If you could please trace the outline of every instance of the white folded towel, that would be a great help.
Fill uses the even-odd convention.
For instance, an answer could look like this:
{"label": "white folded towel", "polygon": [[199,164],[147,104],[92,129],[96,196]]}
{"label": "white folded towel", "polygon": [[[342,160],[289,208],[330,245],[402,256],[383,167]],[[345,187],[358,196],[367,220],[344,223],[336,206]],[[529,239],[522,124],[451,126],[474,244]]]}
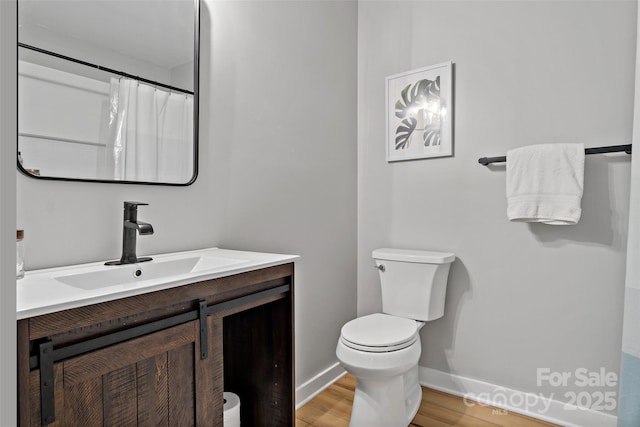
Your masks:
{"label": "white folded towel", "polygon": [[507,215],[510,221],[529,222],[539,222],[555,225],[575,225],[581,217],[581,198],[583,194],[585,150],[583,144],[579,143],[571,144],[549,144],[533,145],[507,151],[506,184],[506,192],[508,200]]}

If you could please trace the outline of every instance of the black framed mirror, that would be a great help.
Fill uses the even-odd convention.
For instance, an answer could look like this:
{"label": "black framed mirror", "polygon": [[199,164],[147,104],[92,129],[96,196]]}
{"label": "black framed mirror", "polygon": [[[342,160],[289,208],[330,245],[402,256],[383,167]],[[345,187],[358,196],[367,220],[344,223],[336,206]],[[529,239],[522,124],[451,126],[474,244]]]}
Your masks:
{"label": "black framed mirror", "polygon": [[39,179],[186,186],[196,181],[198,167],[199,0],[18,0],[18,168],[25,175]]}

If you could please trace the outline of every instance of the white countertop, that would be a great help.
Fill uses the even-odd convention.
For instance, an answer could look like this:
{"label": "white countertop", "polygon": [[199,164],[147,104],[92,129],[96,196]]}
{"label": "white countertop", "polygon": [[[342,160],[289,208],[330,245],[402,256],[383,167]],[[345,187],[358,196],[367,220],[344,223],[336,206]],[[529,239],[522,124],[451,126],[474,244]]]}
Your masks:
{"label": "white countertop", "polygon": [[[101,262],[29,271],[25,273],[25,277],[17,281],[17,319],[23,319],[54,312],[171,288],[201,281],[213,279],[292,262],[298,259],[297,255],[274,254],[210,248],[206,249],[157,255],[152,255],[153,261],[122,266],[106,266]],[[177,265],[184,269],[185,261],[191,262],[189,267],[190,271],[160,275],[156,271],[159,266]],[[134,278],[134,272],[138,269],[143,271],[142,275],[139,279]],[[101,278],[106,275],[109,279],[87,280],[96,277]],[[109,282],[112,276],[118,276],[113,283]],[[96,285],[101,280],[105,283]],[[160,277],[146,277],[155,275]],[[117,281],[123,277],[127,279]]]}

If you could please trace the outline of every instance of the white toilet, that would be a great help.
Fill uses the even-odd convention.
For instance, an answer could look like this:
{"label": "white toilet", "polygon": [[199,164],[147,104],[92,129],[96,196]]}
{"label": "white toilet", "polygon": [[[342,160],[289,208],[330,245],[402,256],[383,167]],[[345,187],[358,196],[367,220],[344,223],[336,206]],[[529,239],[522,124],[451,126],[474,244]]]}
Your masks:
{"label": "white toilet", "polygon": [[447,281],[450,266],[456,256],[452,253],[395,249],[376,249],[372,254],[379,272],[382,290],[382,312],[354,319],[343,326],[336,351],[337,357],[345,369],[357,378],[357,383],[351,416],[350,427],[407,427],[417,412],[422,398],[422,391],[418,381],[418,362],[421,351],[419,332],[425,321],[435,320],[443,316]]}

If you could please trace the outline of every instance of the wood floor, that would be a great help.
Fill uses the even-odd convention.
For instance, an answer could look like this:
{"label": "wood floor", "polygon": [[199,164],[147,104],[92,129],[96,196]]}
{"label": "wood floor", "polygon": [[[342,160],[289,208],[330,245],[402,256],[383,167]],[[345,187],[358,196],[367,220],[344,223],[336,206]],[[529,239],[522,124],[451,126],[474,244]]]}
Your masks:
{"label": "wood floor", "polygon": [[[509,427],[560,427],[553,424],[541,421],[518,414],[486,406],[475,405],[470,407],[463,402],[462,398],[423,387],[423,396],[421,405],[418,413],[409,426],[414,427],[447,427],[451,426],[470,427],[494,427],[498,426]],[[296,413],[296,427],[348,427],[355,386],[355,377],[347,375],[329,387],[301,408]]]}

